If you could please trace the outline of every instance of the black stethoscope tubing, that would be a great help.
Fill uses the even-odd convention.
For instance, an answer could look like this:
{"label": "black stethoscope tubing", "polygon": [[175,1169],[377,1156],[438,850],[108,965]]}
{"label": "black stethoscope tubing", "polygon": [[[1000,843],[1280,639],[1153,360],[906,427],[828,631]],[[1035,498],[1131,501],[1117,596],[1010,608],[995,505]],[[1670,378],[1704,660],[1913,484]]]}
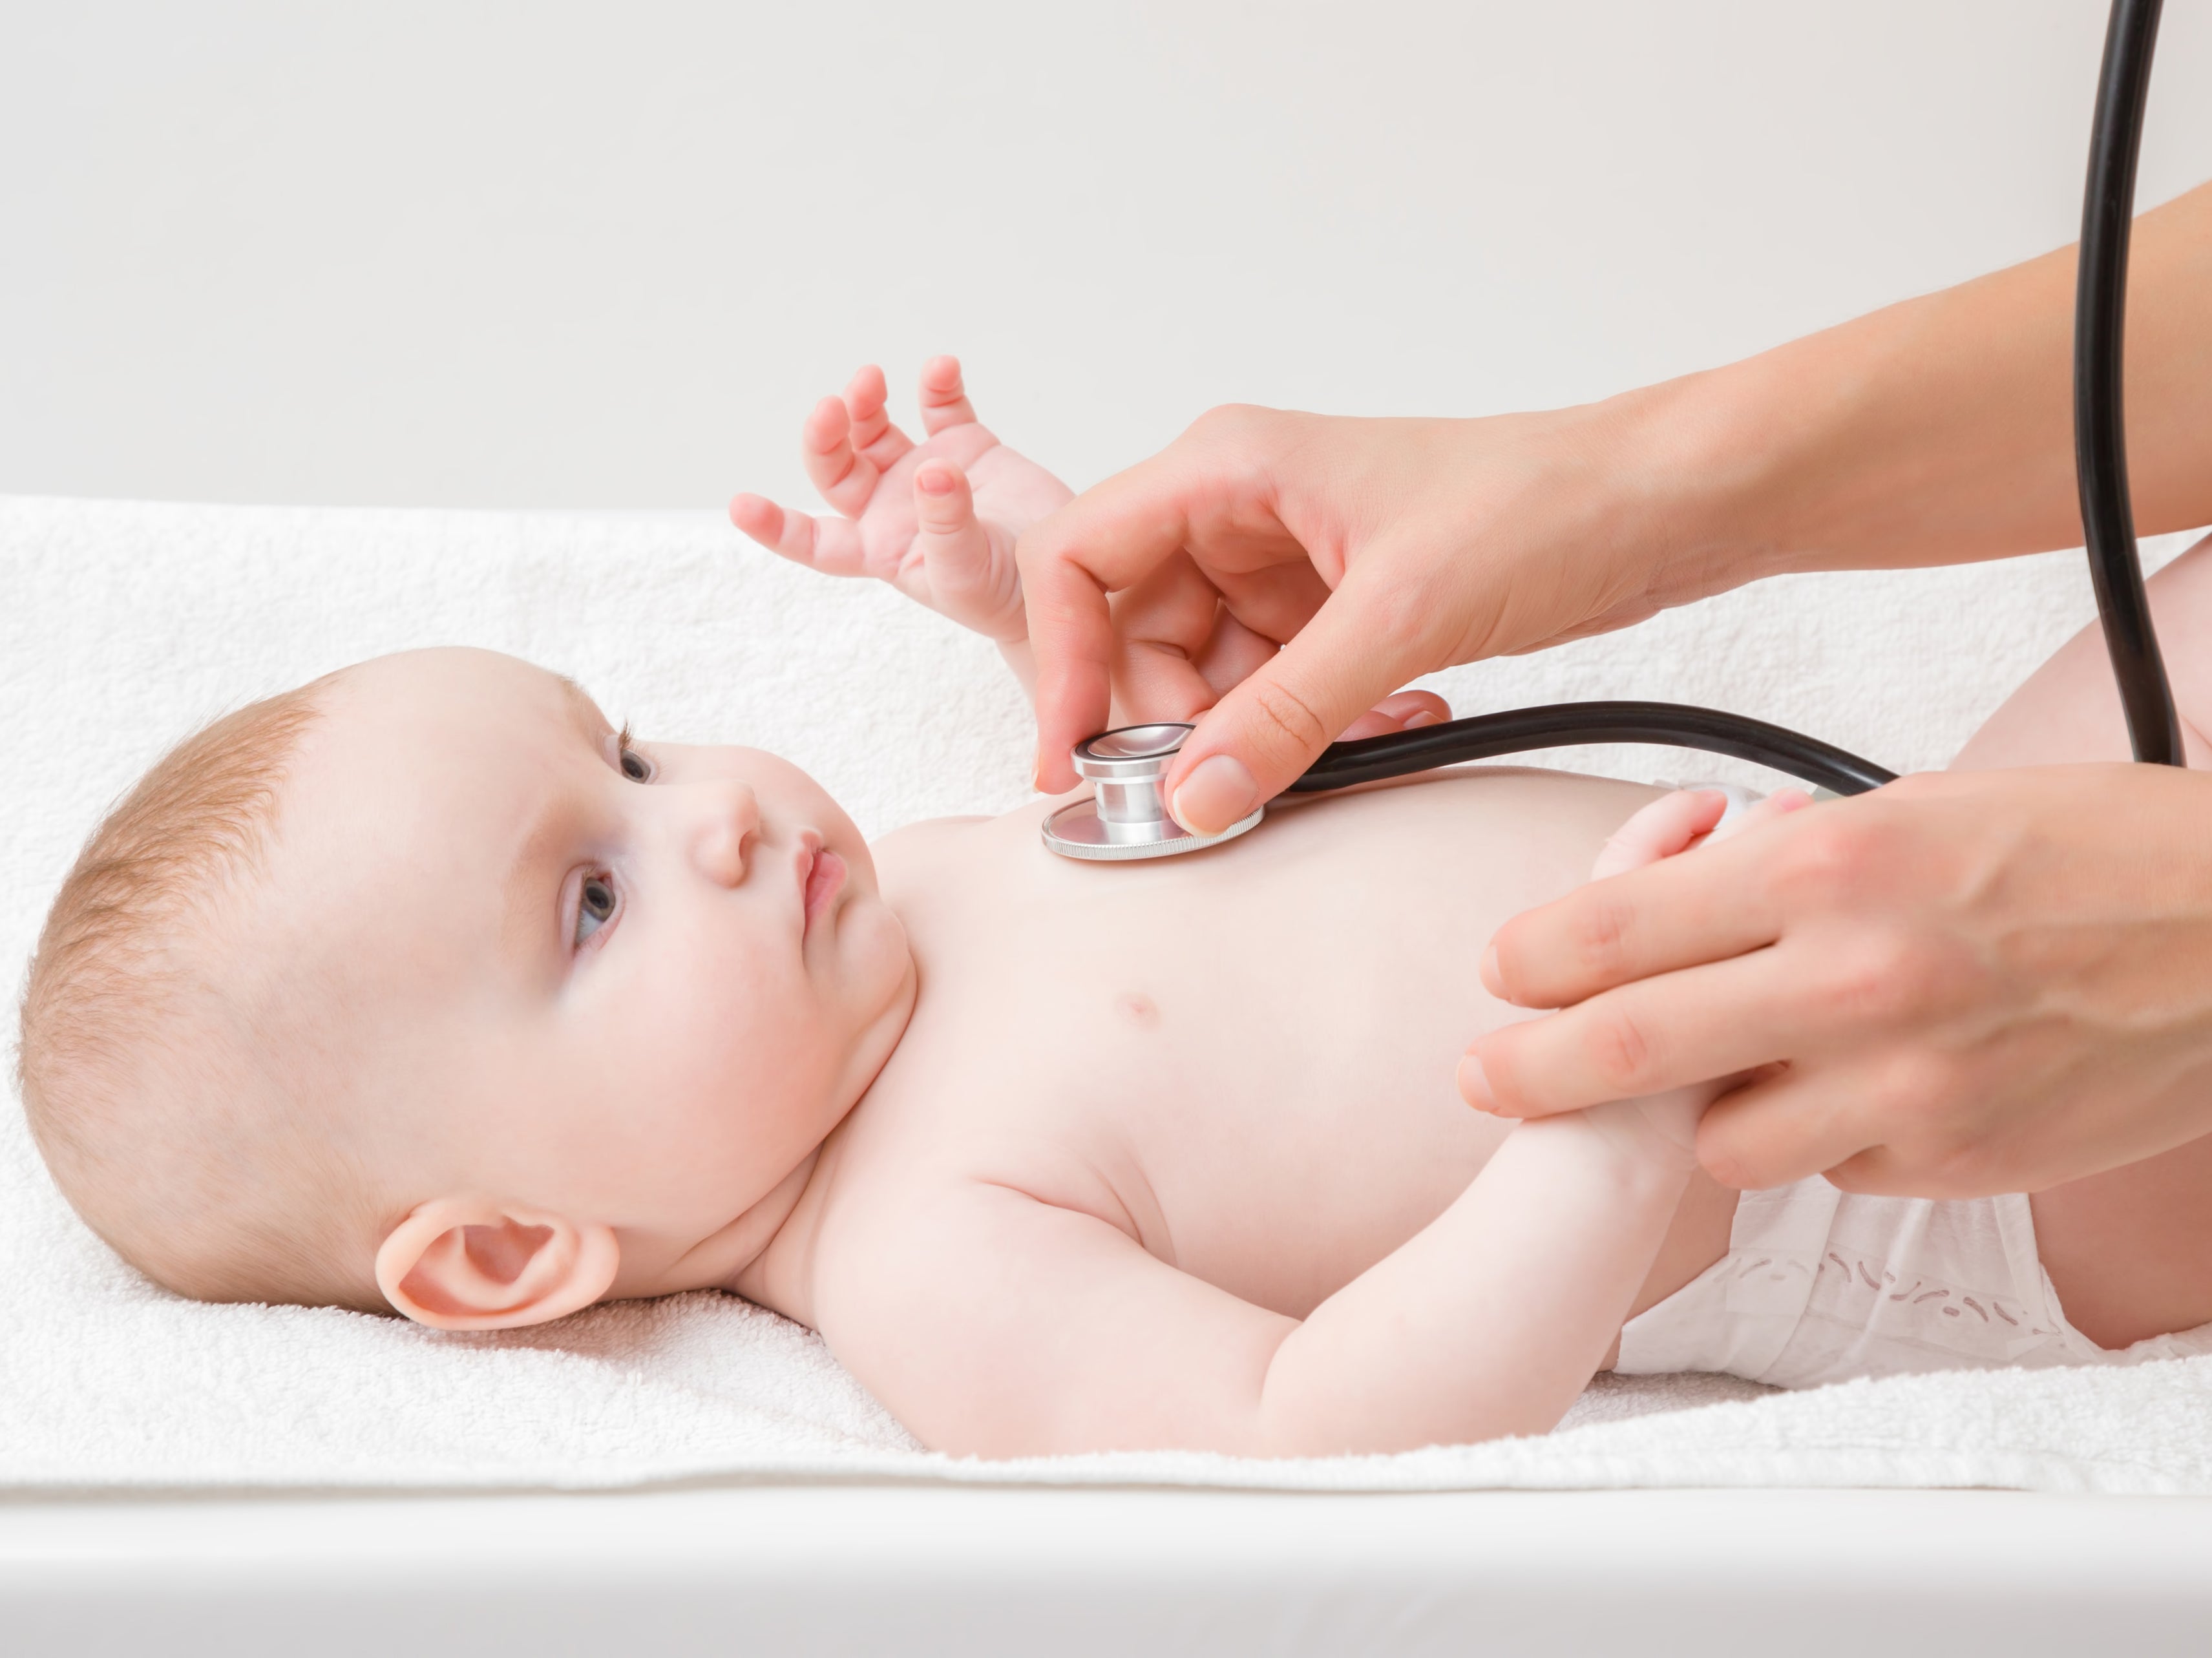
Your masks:
{"label": "black stethoscope tubing", "polygon": [[[2142,128],[2162,0],[2114,0],[2109,21],[2094,120],[2077,278],[2074,392],[2077,480],[2093,586],[2136,760],[2148,763],[2184,765],[2178,718],[2152,623],[2136,541],[2126,472],[2122,374],[2128,247]],[[1819,739],[1731,713],[1686,705],[1644,701],[1584,701],[1504,711],[1330,746],[1286,792],[1314,793],[1535,749],[1587,743],[1657,743],[1749,759],[1842,795],[1862,793],[1894,780],[1894,773]]]}

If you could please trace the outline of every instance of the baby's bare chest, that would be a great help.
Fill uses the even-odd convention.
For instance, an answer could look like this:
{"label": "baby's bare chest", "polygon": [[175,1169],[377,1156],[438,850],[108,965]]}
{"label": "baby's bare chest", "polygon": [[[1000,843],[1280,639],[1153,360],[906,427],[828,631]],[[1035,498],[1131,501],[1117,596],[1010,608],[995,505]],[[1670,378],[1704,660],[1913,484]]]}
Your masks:
{"label": "baby's bare chest", "polygon": [[[856,1172],[945,1171],[947,1147],[959,1167],[1109,1219],[1166,1260],[1251,1300],[1297,1315],[1422,1228],[1462,1190],[1503,1139],[1503,1127],[1466,1108],[1454,1083],[1458,1058],[1475,1035],[1514,1015],[1481,989],[1478,964],[1491,931],[1513,913],[1566,889],[1590,855],[1547,825],[1476,816],[1449,858],[1438,851],[1437,825],[1381,795],[1364,811],[1269,824],[1249,846],[1149,868],[1039,865],[1000,843],[993,877],[968,880],[957,902],[928,898],[904,908],[922,976],[915,1022],[848,1135]],[[1401,834],[1382,836],[1387,808]]]}

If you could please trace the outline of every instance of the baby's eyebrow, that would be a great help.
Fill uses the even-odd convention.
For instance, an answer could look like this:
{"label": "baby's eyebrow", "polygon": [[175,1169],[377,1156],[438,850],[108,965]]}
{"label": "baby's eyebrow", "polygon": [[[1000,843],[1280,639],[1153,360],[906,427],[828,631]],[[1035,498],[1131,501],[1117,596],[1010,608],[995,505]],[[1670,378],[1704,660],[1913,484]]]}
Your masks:
{"label": "baby's eyebrow", "polygon": [[549,898],[557,902],[556,884],[574,822],[559,801],[548,801],[534,817],[520,842],[504,883],[502,946],[528,973],[542,972],[549,963],[548,946],[556,944],[557,910],[549,908]]}
{"label": "baby's eyebrow", "polygon": [[[504,884],[503,947],[529,971],[541,971],[549,961],[548,946],[559,943],[555,935],[557,917],[547,906],[578,828],[577,805],[558,789],[539,804],[521,836]],[[573,677],[556,672],[556,677],[578,732],[598,748],[609,726],[594,701]]]}
{"label": "baby's eyebrow", "polygon": [[608,728],[609,723],[594,700],[576,680],[568,675],[557,673],[554,676],[561,687],[579,724],[595,739]]}

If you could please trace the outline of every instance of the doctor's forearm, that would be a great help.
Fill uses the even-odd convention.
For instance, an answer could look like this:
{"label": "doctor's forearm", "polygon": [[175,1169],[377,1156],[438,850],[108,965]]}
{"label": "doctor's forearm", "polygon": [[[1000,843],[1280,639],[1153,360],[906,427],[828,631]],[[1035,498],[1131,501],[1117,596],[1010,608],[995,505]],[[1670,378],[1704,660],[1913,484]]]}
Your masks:
{"label": "doctor's forearm", "polygon": [[[1621,398],[1621,412],[1651,436],[1644,451],[1655,474],[1683,481],[1669,519],[1675,545],[1668,562],[1691,587],[1711,592],[1781,570],[1899,567],[1966,562],[2081,544],[2072,439],[2071,364],[2075,251],[2071,246],[1938,293],[1905,301],[1728,367]],[[2132,239],[2125,374],[2130,476],[2138,531],[2148,535],[2212,522],[2212,185],[2203,186],[2138,219]]]}

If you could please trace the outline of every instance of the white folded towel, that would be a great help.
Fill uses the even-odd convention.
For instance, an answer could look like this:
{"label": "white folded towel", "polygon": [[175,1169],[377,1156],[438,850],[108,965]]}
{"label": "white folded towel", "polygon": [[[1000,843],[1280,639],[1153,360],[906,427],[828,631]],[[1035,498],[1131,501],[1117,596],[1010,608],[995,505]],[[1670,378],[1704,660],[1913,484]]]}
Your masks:
{"label": "white folded towel", "polygon": [[[1724,1377],[1602,1381],[1550,1437],[1394,1456],[1272,1463],[1165,1454],[977,1465],[924,1454],[805,1330],[729,1297],[707,1294],[599,1309],[534,1332],[458,1337],[336,1310],[203,1306],[167,1297],[125,1268],[70,1215],[42,1171],[12,1102],[0,1115],[0,1485],[20,1488],[609,1486],[696,1478],[897,1477],[1385,1490],[1497,1485],[1918,1485],[2212,1493],[2212,1359],[2111,1370],[1923,1376],[1778,1396]],[[268,509],[0,499],[0,729],[10,758],[0,845],[0,963],[21,963],[60,875],[100,812],[163,747],[212,714],[362,657],[415,645],[465,641],[507,650],[578,675],[612,714],[657,736],[748,741],[783,752],[816,774],[872,835],[920,816],[1011,808],[1025,797],[1029,732],[1024,705],[990,649],[873,586],[831,583],[780,564],[707,515],[627,518]],[[2091,612],[2077,558],[2063,555],[1991,568],[1776,580],[1609,639],[1441,677],[1459,712],[1576,696],[1658,697],[1715,703],[1811,731],[1901,769],[1937,765],[2007,689]],[[1715,763],[1656,750],[1596,756],[1620,775],[1714,774]]]}

